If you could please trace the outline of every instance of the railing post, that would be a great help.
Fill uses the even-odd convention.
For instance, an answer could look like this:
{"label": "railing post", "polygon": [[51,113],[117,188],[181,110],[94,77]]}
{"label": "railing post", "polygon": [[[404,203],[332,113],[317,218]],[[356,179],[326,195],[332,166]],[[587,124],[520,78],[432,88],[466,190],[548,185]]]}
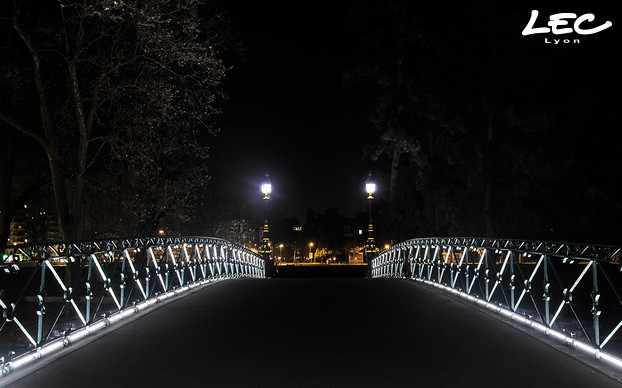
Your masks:
{"label": "railing post", "polygon": [[435,250],[434,257],[433,261],[437,271],[437,284],[441,284],[442,280],[441,278],[442,274],[441,269],[441,261],[440,257],[441,253],[441,248],[440,244],[438,245],[437,245]]}
{"label": "railing post", "polygon": [[[126,260],[125,255],[122,254],[123,258],[122,266],[120,276],[120,309],[123,309],[125,306],[125,291],[126,283],[125,276]],[[87,320],[88,322],[88,317]]]}
{"label": "railing post", "polygon": [[424,258],[425,268],[427,271],[427,280],[431,280],[432,267],[431,264],[433,260],[430,260],[429,254],[430,246],[426,243],[425,247]]}
{"label": "railing post", "polygon": [[145,288],[146,299],[148,299],[151,295],[151,284],[150,286],[151,280],[151,272],[149,266],[149,257],[148,252],[149,251],[145,250],[145,259],[146,257],[145,264],[145,274],[146,290]]}
{"label": "railing post", "polygon": [[39,347],[42,343],[43,337],[43,317],[45,313],[45,298],[46,294],[45,289],[45,276],[46,266],[43,261],[40,262],[41,270],[41,278],[38,299],[39,304],[37,312],[38,318],[38,330],[37,343]]}
{"label": "railing post", "polygon": [[92,282],[92,255],[88,255],[88,264],[87,281],[85,285],[86,289],[86,296],[85,294],[86,302],[86,318],[87,324],[92,322],[92,318],[91,313],[92,291],[91,280]]}
{"label": "railing post", "polygon": [[169,276],[170,268],[169,263],[170,257],[169,252],[172,253],[172,249],[170,249],[170,245],[164,249],[165,255],[165,267],[164,265],[165,271],[165,287],[164,292],[168,291],[170,287]]}
{"label": "railing post", "polygon": [[187,252],[186,251],[186,244],[182,242],[180,250],[180,254],[177,261],[176,260],[177,266],[177,270],[180,271],[179,278],[180,276],[180,287],[183,287],[186,283],[185,279],[186,267]]}
{"label": "railing post", "polygon": [[484,249],[483,256],[484,265],[485,273],[484,271],[485,277],[484,275],[485,289],[485,300],[488,301],[490,300],[489,287],[489,281],[490,283],[489,274],[489,266],[488,262],[489,254],[489,250],[488,249]]}
{"label": "railing post", "polygon": [[464,248],[464,252],[465,268],[466,268],[465,273],[465,284],[466,290],[465,290],[467,294],[470,294],[469,280],[470,278],[470,271],[469,256],[470,250],[469,246],[465,246]]}
{"label": "railing post", "polygon": [[598,272],[598,264],[594,259],[592,262],[592,270],[593,290],[591,295],[592,299],[592,310],[594,330],[594,342],[596,346],[600,348],[600,334],[599,317],[601,313],[599,309],[599,302],[600,296],[599,292],[597,270]]}
{"label": "railing post", "polygon": [[515,304],[515,285],[514,280],[515,282],[514,265],[514,251],[509,251],[511,252],[510,257],[510,289],[511,309],[512,311],[516,311]]}
{"label": "railing post", "polygon": [[544,290],[543,294],[543,298],[545,305],[545,323],[547,327],[550,327],[550,296],[549,292],[550,284],[548,274],[548,256],[543,254],[543,273],[544,277],[543,282],[544,282],[543,286]]}
{"label": "railing post", "polygon": [[409,268],[408,275],[408,279],[412,279],[414,275],[414,271],[413,252],[413,247],[411,244],[408,248],[408,270]]}
{"label": "railing post", "polygon": [[455,273],[453,259],[452,260],[453,252],[453,246],[450,245],[447,251],[447,256],[446,261],[449,260],[450,274],[450,287],[453,288],[454,284],[454,279]]}

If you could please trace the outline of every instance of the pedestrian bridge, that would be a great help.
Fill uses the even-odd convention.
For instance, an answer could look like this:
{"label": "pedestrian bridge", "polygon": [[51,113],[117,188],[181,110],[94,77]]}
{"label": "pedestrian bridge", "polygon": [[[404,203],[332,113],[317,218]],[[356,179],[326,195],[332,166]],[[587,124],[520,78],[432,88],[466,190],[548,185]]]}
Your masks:
{"label": "pedestrian bridge", "polygon": [[223,240],[202,237],[170,238],[163,237],[15,247],[6,254],[2,270],[0,350],[2,355],[0,385],[15,386],[143,386],[147,384],[185,386],[437,386],[506,385],[515,386],[555,384],[619,386],[620,364],[622,305],[620,298],[620,249],[613,247],[505,240],[455,238],[409,240],[380,253],[370,261],[370,278],[266,279],[264,261],[254,253]]}

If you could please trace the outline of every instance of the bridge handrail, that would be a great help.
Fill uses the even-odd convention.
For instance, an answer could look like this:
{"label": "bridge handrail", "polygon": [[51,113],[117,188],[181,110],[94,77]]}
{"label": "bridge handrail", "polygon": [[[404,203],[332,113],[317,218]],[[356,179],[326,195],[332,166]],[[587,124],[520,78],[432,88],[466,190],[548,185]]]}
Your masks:
{"label": "bridge handrail", "polygon": [[[206,243],[211,244],[223,243],[250,253],[254,253],[248,249],[220,238],[199,236],[157,236],[153,237],[135,237],[89,240],[70,242],[65,241],[59,242],[51,242],[32,244],[22,244],[5,247],[5,256],[9,256],[17,254],[27,255],[29,259],[36,260],[37,256],[33,257],[32,252],[39,254],[49,250],[58,255],[73,255],[88,254],[114,248],[126,248],[124,247],[138,248],[155,245],[186,244]],[[3,263],[5,258],[3,257],[1,263]]]}
{"label": "bridge handrail", "polygon": [[7,247],[0,263],[0,307],[3,313],[0,322],[0,371],[5,375],[33,360],[67,346],[71,343],[125,317],[132,315],[162,300],[215,280],[249,277],[265,278],[265,262],[258,254],[240,246],[219,238],[195,236],[156,236],[18,245]]}
{"label": "bridge handrail", "polygon": [[394,245],[390,249],[400,246],[409,246],[414,244],[441,245],[446,246],[453,245],[472,246],[480,248],[509,249],[534,254],[546,254],[550,256],[565,257],[572,259],[587,259],[601,261],[619,262],[622,261],[622,246],[605,245],[582,243],[551,242],[532,240],[488,238],[466,237],[430,237],[426,238],[417,238],[405,241]]}
{"label": "bridge handrail", "polygon": [[370,277],[408,278],[438,287],[502,314],[554,337],[569,345],[622,369],[622,359],[612,354],[622,354],[622,258],[621,247],[614,246],[503,239],[460,237],[434,237],[407,240],[380,252],[370,260]]}

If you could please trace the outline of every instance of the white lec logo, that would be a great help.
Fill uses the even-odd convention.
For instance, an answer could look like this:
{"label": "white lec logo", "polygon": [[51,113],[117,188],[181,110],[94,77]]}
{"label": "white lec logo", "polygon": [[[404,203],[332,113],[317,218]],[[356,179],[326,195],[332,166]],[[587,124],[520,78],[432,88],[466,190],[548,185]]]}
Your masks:
{"label": "white lec logo", "polygon": [[534,34],[548,33],[551,32],[555,35],[573,33],[573,28],[568,27],[560,28],[558,27],[568,25],[568,21],[564,19],[576,19],[573,27],[575,32],[581,35],[590,35],[604,30],[612,26],[611,22],[607,21],[601,25],[593,28],[584,29],[580,26],[586,21],[593,22],[595,18],[593,14],[588,13],[578,17],[575,13],[558,13],[549,16],[549,22],[546,24],[552,28],[544,27],[533,28],[539,13],[537,10],[532,10],[531,17],[527,25],[522,32],[523,36]]}

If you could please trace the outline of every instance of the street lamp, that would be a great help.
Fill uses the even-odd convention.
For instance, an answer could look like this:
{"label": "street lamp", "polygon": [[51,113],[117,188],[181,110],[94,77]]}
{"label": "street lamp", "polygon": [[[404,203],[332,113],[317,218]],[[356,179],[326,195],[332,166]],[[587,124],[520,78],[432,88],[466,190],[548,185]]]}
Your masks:
{"label": "street lamp", "polygon": [[283,262],[281,261],[283,261],[282,253],[282,249],[284,246],[283,244],[279,244],[280,253],[279,256],[279,261]]}
{"label": "street lamp", "polygon": [[268,215],[268,202],[270,198],[270,194],[272,189],[271,184],[270,178],[268,173],[266,173],[264,181],[261,186],[261,191],[264,195],[263,199],[265,200],[265,218],[262,235],[262,245],[260,251],[261,254],[268,258],[270,254],[270,240],[269,236]]}
{"label": "street lamp", "polygon": [[313,241],[312,243],[311,241],[309,244],[309,255],[312,262],[313,262],[312,249],[312,248],[314,245]]}
{"label": "street lamp", "polygon": [[365,248],[365,255],[368,260],[368,256],[369,252],[374,252],[376,248],[375,243],[373,236],[372,210],[371,206],[374,192],[375,194],[376,186],[372,179],[371,172],[370,172],[368,177],[366,181],[366,191],[368,195],[367,199],[369,200],[369,215],[368,236]]}

